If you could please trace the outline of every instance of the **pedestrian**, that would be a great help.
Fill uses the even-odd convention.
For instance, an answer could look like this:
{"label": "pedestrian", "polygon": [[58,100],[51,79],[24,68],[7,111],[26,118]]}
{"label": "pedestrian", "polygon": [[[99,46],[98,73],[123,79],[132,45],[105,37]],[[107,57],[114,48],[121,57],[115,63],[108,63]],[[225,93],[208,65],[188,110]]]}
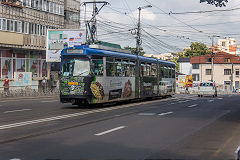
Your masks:
{"label": "pedestrian", "polygon": [[8,76],[6,76],[3,84],[4,88],[4,92],[7,97],[9,94],[9,82],[10,82],[8,78]]}
{"label": "pedestrian", "polygon": [[47,81],[44,75],[42,82],[41,82],[44,94],[45,92],[46,94],[47,85]]}

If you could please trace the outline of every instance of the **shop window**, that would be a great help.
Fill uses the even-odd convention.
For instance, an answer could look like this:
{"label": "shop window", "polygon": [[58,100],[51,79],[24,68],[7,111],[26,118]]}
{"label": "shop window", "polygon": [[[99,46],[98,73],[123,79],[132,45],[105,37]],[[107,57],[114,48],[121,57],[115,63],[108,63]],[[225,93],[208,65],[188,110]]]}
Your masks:
{"label": "shop window", "polygon": [[42,77],[47,77],[47,64],[46,60],[41,60],[41,65],[42,73]]}
{"label": "shop window", "polygon": [[32,77],[34,78],[39,77],[39,64],[38,55],[36,54],[37,55],[33,55],[35,54],[31,55],[29,64],[30,66],[30,72],[32,72]]}
{"label": "shop window", "polygon": [[16,71],[19,72],[25,72],[25,59],[18,59],[20,58],[16,59]]}
{"label": "shop window", "polygon": [[94,75],[99,76],[103,76],[104,69],[103,68],[103,60],[101,59],[94,59],[92,60],[93,66],[93,71]]}
{"label": "shop window", "polygon": [[12,78],[12,71],[13,73],[12,64],[12,58],[2,57],[2,68],[1,66],[2,70],[2,75],[4,79],[6,75],[7,76],[9,76],[7,77]]}

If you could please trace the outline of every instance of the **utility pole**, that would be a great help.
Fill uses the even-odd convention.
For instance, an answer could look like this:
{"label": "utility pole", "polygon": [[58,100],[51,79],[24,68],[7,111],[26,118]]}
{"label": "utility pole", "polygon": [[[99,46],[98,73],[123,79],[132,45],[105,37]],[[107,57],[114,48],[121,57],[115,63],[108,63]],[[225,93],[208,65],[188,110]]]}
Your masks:
{"label": "utility pole", "polygon": [[212,51],[211,56],[211,82],[215,81],[213,80],[214,74],[213,72],[214,68],[214,37],[221,37],[217,35],[214,35],[210,38],[212,38],[212,48],[211,53]]}
{"label": "utility pole", "polygon": [[214,59],[213,57],[214,55],[213,51],[214,43],[214,37],[212,37],[212,47],[211,60],[211,82],[213,82],[213,68],[214,70],[213,66],[214,67],[213,65],[214,61],[213,63]]}
{"label": "utility pole", "polygon": [[136,48],[137,62],[136,67],[137,65],[136,73],[137,87],[136,85],[137,89],[137,94],[136,92],[137,97],[141,98],[140,97],[141,89],[140,76],[141,78],[140,72],[140,68],[141,70],[140,65],[139,58],[138,56],[140,55],[141,39],[141,22],[140,24],[141,16],[141,10],[145,8],[149,8],[153,6],[150,5],[147,5],[143,7],[139,7],[138,10],[139,11],[138,16],[137,32],[136,43]]}
{"label": "utility pole", "polygon": [[[104,6],[107,5],[109,5],[109,3],[105,1],[98,1],[94,0],[93,2],[85,2],[81,4],[85,6],[85,19],[86,19],[86,5],[89,4],[93,4],[93,11],[92,18],[90,20],[85,20],[86,25],[86,37],[89,44],[95,44],[97,40],[97,32],[96,21],[96,17]],[[102,5],[98,10],[97,5],[97,4],[101,4]]]}

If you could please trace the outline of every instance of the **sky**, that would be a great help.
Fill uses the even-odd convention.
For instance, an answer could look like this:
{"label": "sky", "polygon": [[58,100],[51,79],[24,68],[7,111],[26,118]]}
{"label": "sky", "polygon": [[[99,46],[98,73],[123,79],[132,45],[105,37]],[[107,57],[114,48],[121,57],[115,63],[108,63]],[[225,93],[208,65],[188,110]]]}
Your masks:
{"label": "sky", "polygon": [[[156,55],[164,53],[169,53],[182,51],[185,48],[190,46],[191,42],[201,42],[211,47],[213,36],[219,36],[219,38],[231,37],[236,39],[238,44],[240,44],[240,0],[229,0],[226,7],[215,7],[214,5],[210,5],[206,3],[200,3],[200,0],[105,0],[110,3],[102,9],[97,16],[97,30],[98,40],[120,44],[122,48],[126,46],[135,47],[136,45],[136,31],[133,29],[137,27],[138,17],[138,8],[151,4],[152,8],[146,8],[141,10],[141,34],[142,46],[145,52],[149,54],[154,54]],[[89,19],[92,11],[92,6],[88,5],[86,11],[87,15],[85,19]],[[82,27],[84,27],[85,10],[82,6],[81,18],[82,22]],[[214,43],[217,43],[218,37],[214,38]],[[101,8],[99,4],[97,8]]]}

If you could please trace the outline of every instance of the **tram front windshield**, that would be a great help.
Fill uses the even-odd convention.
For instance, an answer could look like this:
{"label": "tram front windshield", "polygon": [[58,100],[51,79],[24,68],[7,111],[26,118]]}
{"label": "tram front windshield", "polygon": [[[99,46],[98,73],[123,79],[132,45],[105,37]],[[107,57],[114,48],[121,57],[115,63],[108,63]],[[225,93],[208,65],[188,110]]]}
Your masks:
{"label": "tram front windshield", "polygon": [[87,76],[90,72],[90,64],[89,60],[85,59],[73,59],[65,61],[64,61],[62,65],[62,72],[63,76]]}

